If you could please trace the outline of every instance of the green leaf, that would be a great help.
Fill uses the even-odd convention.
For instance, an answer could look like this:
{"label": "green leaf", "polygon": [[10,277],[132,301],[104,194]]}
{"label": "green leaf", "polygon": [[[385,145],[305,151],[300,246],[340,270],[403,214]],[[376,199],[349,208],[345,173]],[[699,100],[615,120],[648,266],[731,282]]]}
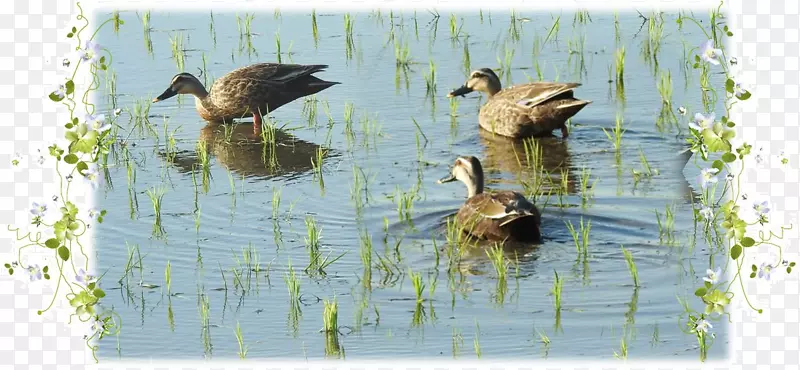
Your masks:
{"label": "green leaf", "polygon": [[[89,154],[93,151],[94,148],[97,144],[97,139],[98,133],[94,130],[88,132],[84,135],[76,142],[74,142],[73,151],[81,152]],[[86,125],[80,125],[79,128],[84,126]]]}
{"label": "green leaf", "polygon": [[70,254],[69,249],[64,246],[62,246],[58,248],[58,254],[61,259],[65,261],[69,260]]}
{"label": "green leaf", "polygon": [[750,274],[750,278],[755,278],[756,274],[757,273],[753,272]]}
{"label": "green leaf", "polygon": [[706,289],[711,289],[712,285],[711,282],[706,281],[705,280],[704,285]]}
{"label": "green leaf", "polygon": [[712,164],[712,168],[714,168],[718,170],[718,173],[721,173],[724,167],[724,163],[723,162],[719,160],[715,160]]}
{"label": "green leaf", "polygon": [[59,102],[63,100],[64,98],[58,95],[53,92],[54,93],[50,93],[49,96],[50,99],[55,102]]}
{"label": "green leaf", "polygon": [[95,286],[96,288],[96,283],[94,282],[87,284],[87,289],[90,290],[94,290]]}
{"label": "green leaf", "polygon": [[76,33],[77,32],[77,28],[73,26],[71,30],[72,33]]}
{"label": "green leaf", "polygon": [[747,100],[752,96],[750,92],[749,91],[745,91],[745,92],[738,96],[737,97],[738,99],[743,101],[746,100]]}
{"label": "green leaf", "polygon": [[735,84],[733,80],[731,79],[727,79],[725,83],[725,87],[727,92],[729,93],[733,93],[734,91],[734,86]]}
{"label": "green leaf", "polygon": [[105,56],[101,56],[99,60],[99,63],[104,64],[105,62],[105,58],[106,60]]}
{"label": "green leaf", "polygon": [[726,123],[727,127],[731,128],[735,127],[736,124],[732,121],[730,121]]}
{"label": "green leaf", "polygon": [[727,32],[727,36],[732,37],[733,35],[733,33],[729,31]]}
{"label": "green leaf", "polygon": [[67,36],[67,38],[72,38],[73,37],[73,33],[68,33]]}
{"label": "green leaf", "polygon": [[55,238],[51,238],[46,241],[45,244],[46,247],[52,249],[56,249],[60,245],[59,241]]}
{"label": "green leaf", "polygon": [[790,262],[789,265],[790,267],[794,267],[795,266],[795,262]]}
{"label": "green leaf", "polygon": [[737,260],[740,256],[742,252],[742,245],[741,247],[738,243],[731,248],[731,252],[730,255],[733,260]]}
{"label": "green leaf", "polygon": [[77,171],[81,174],[83,174],[83,170],[84,171],[88,169],[88,165],[84,162],[82,161],[78,163],[77,163],[76,167]]}
{"label": "green leaf", "polygon": [[743,237],[741,241],[741,245],[744,247],[752,247],[755,243],[754,239],[753,239],[749,237]]}
{"label": "green leaf", "polygon": [[43,268],[43,272],[46,273],[49,271],[49,267],[48,266],[44,266]]}
{"label": "green leaf", "polygon": [[722,160],[727,163],[730,163],[736,160],[737,156],[734,154],[730,152],[728,152],[722,155]]}
{"label": "green leaf", "polygon": [[757,271],[757,266],[754,264],[752,264],[751,268],[753,272]]}
{"label": "green leaf", "polygon": [[64,157],[64,161],[69,164],[73,164],[77,163],[79,159],[77,155],[70,153]]}
{"label": "green leaf", "polygon": [[704,296],[707,293],[706,288],[699,288],[694,292],[695,296],[700,297]]}
{"label": "green leaf", "polygon": [[787,273],[791,273],[792,269],[792,267],[787,267]]}
{"label": "green leaf", "polygon": [[66,94],[68,95],[73,93],[75,88],[75,85],[73,81],[72,80],[68,80],[65,84]]}
{"label": "green leaf", "polygon": [[92,291],[93,295],[98,298],[102,298],[105,297],[105,294],[103,290],[99,288],[97,288]]}

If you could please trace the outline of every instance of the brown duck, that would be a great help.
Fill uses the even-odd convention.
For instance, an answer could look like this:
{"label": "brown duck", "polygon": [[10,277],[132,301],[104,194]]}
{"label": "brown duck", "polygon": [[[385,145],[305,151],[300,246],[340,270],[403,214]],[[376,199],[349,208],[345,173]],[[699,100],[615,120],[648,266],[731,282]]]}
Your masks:
{"label": "brown duck", "polygon": [[195,96],[195,106],[200,116],[205,120],[212,122],[226,122],[252,115],[254,119],[254,132],[259,133],[262,125],[262,116],[274,111],[280,107],[301,97],[317,93],[339,83],[324,81],[312,75],[325,69],[328,65],[308,65],[261,63],[235,69],[215,81],[208,92],[196,77],[188,73],[181,73],[174,76],[168,88],[152,101],[156,103],[179,94],[190,94]]}
{"label": "brown duck", "polygon": [[469,79],[460,87],[449,93],[448,97],[462,96],[473,91],[485,92],[490,97],[485,105],[481,107],[479,114],[479,124],[483,129],[496,134],[508,137],[519,138],[548,135],[555,129],[560,129],[564,138],[568,137],[568,131],[565,121],[576,114],[592,101],[574,99],[573,90],[581,85],[576,83],[533,82],[502,89],[500,80],[490,68],[483,68],[472,72]]}
{"label": "brown duck", "polygon": [[483,190],[484,181],[481,163],[475,156],[460,156],[456,160],[449,176],[438,180],[440,184],[458,180],[464,183],[468,190],[468,198],[455,216],[465,232],[479,239],[498,241],[511,240],[521,242],[537,242],[541,241],[540,226],[540,211],[520,193],[513,191],[501,191],[486,193]]}

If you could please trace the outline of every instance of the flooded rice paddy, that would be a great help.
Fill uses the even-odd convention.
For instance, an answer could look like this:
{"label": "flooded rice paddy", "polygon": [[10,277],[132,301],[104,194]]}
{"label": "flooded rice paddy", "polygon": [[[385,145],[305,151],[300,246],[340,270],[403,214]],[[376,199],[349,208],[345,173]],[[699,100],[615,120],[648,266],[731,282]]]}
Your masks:
{"label": "flooded rice paddy", "polygon": [[[101,342],[101,358],[346,358],[350,359],[421,358],[698,358],[697,340],[681,331],[682,298],[692,297],[712,256],[691,215],[692,186],[682,174],[683,163],[675,154],[683,149],[687,118],[677,113],[677,106],[700,110],[700,90],[686,58],[706,37],[695,28],[677,29],[676,14],[636,13],[497,11],[442,13],[380,10],[369,13],[289,12],[279,13],[119,12],[124,27],[103,29],[97,41],[113,53],[113,64],[96,99],[102,112],[122,111],[116,121],[118,142],[109,160],[108,181],[97,197],[98,207],[110,211],[95,233],[99,269],[109,296],[105,299],[122,317],[122,334]],[[272,128],[256,139],[250,121],[229,126],[211,125],[199,118],[190,95],[151,104],[179,71],[190,72],[207,84],[240,65],[275,62],[330,65],[316,77],[342,83],[313,96],[299,99],[270,113]],[[478,109],[487,99],[476,93],[450,100],[445,94],[464,83],[471,69],[493,67],[505,86],[538,80],[581,83],[574,96],[593,102],[569,121],[570,135],[514,142],[478,130]],[[484,163],[487,188],[523,191],[542,211],[542,245],[506,245],[501,256],[486,245],[458,245],[447,222],[467,197],[463,183],[437,184],[458,155],[474,155]],[[714,322],[717,339],[708,356],[725,357],[727,324]],[[625,130],[617,152],[612,141],[618,118]],[[623,248],[633,258],[639,281],[633,281]],[[623,85],[618,82],[619,57],[624,59]]]}

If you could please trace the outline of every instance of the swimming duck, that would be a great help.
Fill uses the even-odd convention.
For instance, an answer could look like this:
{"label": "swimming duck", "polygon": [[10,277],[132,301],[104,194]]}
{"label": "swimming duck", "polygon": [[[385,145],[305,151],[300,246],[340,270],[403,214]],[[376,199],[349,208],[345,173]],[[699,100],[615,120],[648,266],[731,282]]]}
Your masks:
{"label": "swimming duck", "polygon": [[592,101],[574,99],[573,90],[581,85],[576,83],[533,82],[502,89],[500,79],[490,68],[482,68],[472,72],[468,80],[460,87],[446,95],[450,98],[467,94],[473,91],[485,92],[489,97],[488,101],[481,108],[479,114],[479,125],[484,129],[499,135],[516,138],[547,135],[556,129],[560,129],[564,139],[569,135],[565,122]]}
{"label": "swimming duck", "polygon": [[456,159],[450,175],[437,181],[441,184],[458,180],[464,183],[468,190],[468,198],[456,215],[457,219],[467,233],[479,239],[497,241],[512,240],[522,242],[539,242],[541,238],[540,229],[540,211],[520,193],[513,191],[500,191],[488,193],[483,191],[484,181],[482,166],[479,160],[473,156],[461,156]]}
{"label": "swimming duck", "polygon": [[215,81],[208,92],[194,75],[187,73],[181,73],[174,76],[168,88],[152,101],[156,103],[179,94],[191,94],[195,96],[195,106],[200,116],[205,120],[213,122],[226,122],[252,115],[254,119],[254,132],[259,133],[262,125],[262,116],[274,111],[280,107],[301,97],[317,93],[339,83],[324,81],[312,75],[327,68],[327,65],[308,65],[261,63],[235,69]]}

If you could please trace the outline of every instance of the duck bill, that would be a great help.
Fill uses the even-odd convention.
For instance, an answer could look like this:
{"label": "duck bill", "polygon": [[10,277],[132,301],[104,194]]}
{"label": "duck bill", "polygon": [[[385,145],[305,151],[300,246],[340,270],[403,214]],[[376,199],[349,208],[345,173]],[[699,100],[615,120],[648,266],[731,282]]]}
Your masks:
{"label": "duck bill", "polygon": [[437,183],[438,184],[442,184],[452,182],[456,180],[455,176],[453,176],[452,174],[438,180]]}
{"label": "duck bill", "polygon": [[178,94],[171,87],[167,89],[162,93],[162,94],[152,100],[153,103],[168,99]]}
{"label": "duck bill", "polygon": [[450,98],[458,96],[462,96],[467,94],[473,91],[473,89],[468,87],[464,85],[448,93],[447,97]]}

